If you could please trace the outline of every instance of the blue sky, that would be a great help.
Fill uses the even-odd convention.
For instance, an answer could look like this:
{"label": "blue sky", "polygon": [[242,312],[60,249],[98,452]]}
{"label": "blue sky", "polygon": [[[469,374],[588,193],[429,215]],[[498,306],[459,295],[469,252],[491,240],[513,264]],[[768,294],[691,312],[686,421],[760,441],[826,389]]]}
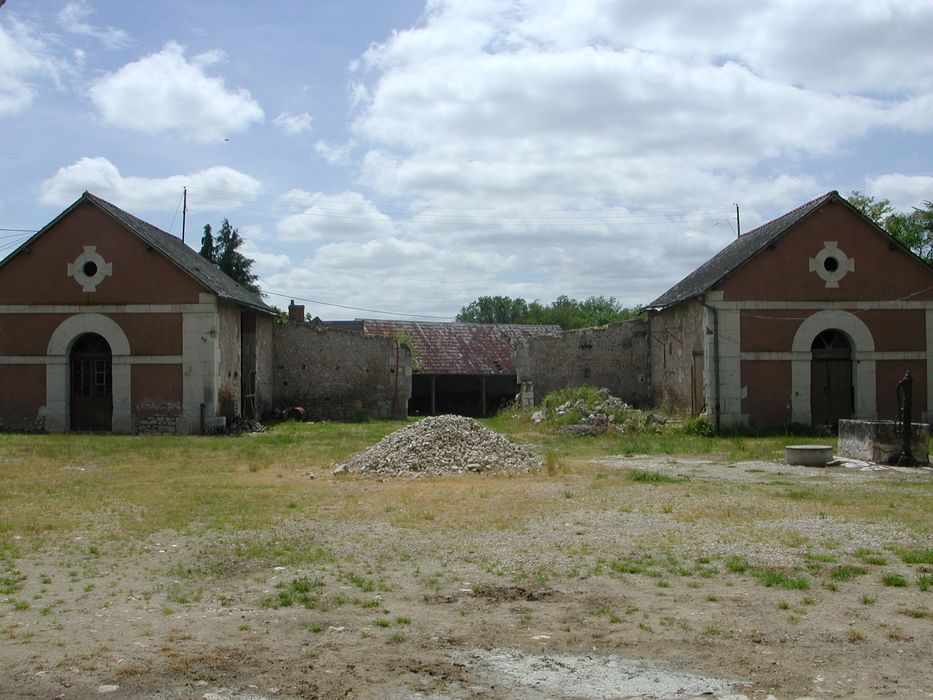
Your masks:
{"label": "blue sky", "polygon": [[188,243],[197,248],[202,228],[226,217],[240,229],[270,303],[285,307],[292,296],[324,319],[361,317],[448,318],[479,295],[498,294],[550,301],[559,296],[612,295],[628,305],[647,303],[735,237],[735,202],[745,231],[831,189],[888,197],[903,211],[933,198],[933,7],[931,0],[794,1],[513,0],[243,1],[8,0],[0,8],[0,230],[0,254],[49,221],[86,189],[179,236],[182,187],[188,187]]}

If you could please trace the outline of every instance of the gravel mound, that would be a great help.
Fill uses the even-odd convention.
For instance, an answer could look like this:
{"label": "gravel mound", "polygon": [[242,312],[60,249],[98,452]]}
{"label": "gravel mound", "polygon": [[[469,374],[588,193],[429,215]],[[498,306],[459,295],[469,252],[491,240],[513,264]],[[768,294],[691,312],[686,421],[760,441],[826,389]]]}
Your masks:
{"label": "gravel mound", "polygon": [[444,415],[427,418],[387,436],[373,446],[353,456],[345,462],[337,465],[333,474],[353,473],[374,474],[382,476],[402,476],[438,475],[454,473],[495,471],[527,471],[541,467],[540,461],[525,449],[512,443],[502,435],[489,430],[473,419],[455,415]]}

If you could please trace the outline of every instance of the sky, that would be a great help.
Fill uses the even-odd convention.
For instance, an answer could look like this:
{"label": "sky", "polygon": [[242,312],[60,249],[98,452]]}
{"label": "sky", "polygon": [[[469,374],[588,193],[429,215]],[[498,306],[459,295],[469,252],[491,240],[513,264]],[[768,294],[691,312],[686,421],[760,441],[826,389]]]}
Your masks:
{"label": "sky", "polygon": [[187,189],[186,242],[197,250],[205,223],[217,228],[225,217],[238,228],[268,303],[284,308],[292,298],[321,319],[380,318],[447,320],[480,295],[501,295],[550,302],[560,295],[613,297],[626,306],[646,305],[738,235],[831,190],[888,198],[902,212],[933,198],[933,0],[573,0],[271,0],[267,2],[192,0],[5,0],[0,11],[0,256],[8,253],[87,190],[175,235],[182,236],[182,190]]}

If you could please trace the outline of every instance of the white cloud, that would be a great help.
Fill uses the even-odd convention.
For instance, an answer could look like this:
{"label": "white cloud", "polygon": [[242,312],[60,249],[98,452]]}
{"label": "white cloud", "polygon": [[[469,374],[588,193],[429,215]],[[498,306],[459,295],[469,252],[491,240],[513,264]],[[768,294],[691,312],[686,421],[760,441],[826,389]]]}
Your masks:
{"label": "white cloud", "polygon": [[[392,214],[396,238],[429,246],[414,277],[444,280],[418,292],[418,298],[461,299],[463,304],[482,294],[510,292],[550,300],[557,296],[615,295],[628,304],[645,303],[734,239],[736,230],[734,202],[740,202],[743,232],[816,196],[851,183],[851,171],[834,170],[836,156],[859,149],[879,131],[909,136],[933,134],[933,54],[924,50],[933,31],[933,12],[907,0],[857,5],[830,0],[818,7],[796,0],[647,3],[642,0],[512,0],[430,0],[419,23],[371,47],[353,67],[353,145],[359,153],[359,182],[385,201],[409,201],[409,212]],[[341,248],[346,268],[364,267],[375,249],[393,264],[404,265],[378,246],[367,248],[363,232]],[[392,299],[390,282],[378,281],[373,298]],[[477,276],[465,263],[476,254],[488,262]],[[317,151],[326,159],[334,149],[323,141]]]}
{"label": "white cloud", "polygon": [[104,157],[81,159],[71,165],[60,168],[55,174],[40,185],[40,201],[44,204],[62,207],[74,201],[86,190],[131,211],[138,210],[176,209],[183,188],[187,187],[189,209],[196,211],[227,211],[255,198],[262,190],[261,182],[252,177],[228,167],[218,166],[187,174],[173,175],[162,179],[123,176],[115,165]]}
{"label": "white cloud", "polygon": [[315,152],[331,165],[344,166],[351,164],[351,154],[355,144],[351,142],[338,146],[332,145],[322,140],[318,140],[315,145]]}
{"label": "white cloud", "polygon": [[67,68],[62,62],[53,57],[36,30],[10,16],[0,27],[0,115],[7,115],[19,113],[28,107],[34,99],[36,92],[36,79],[45,78],[57,83],[60,73]]}
{"label": "white cloud", "polygon": [[146,56],[97,81],[89,90],[92,99],[106,122],[122,128],[149,134],[171,133],[182,137],[206,142],[219,141],[231,133],[244,131],[253,123],[263,120],[263,111],[245,89],[233,90],[227,88],[222,78],[206,74],[205,69],[221,60],[222,54],[216,51],[208,52],[189,61],[178,44],[170,41],[158,52]]}
{"label": "white cloud", "polygon": [[868,180],[866,184],[866,193],[880,199],[889,199],[896,210],[909,213],[913,208],[924,208],[926,202],[933,201],[933,176],[906,175],[895,173],[881,175]]}
{"label": "white cloud", "polygon": [[98,41],[108,48],[120,48],[128,46],[133,42],[125,31],[111,26],[100,28],[86,21],[95,11],[83,0],[68,2],[59,12],[57,18],[60,26],[66,31],[73,34],[89,37]]}
{"label": "white cloud", "polygon": [[299,204],[304,210],[287,216],[276,227],[279,239],[286,241],[312,241],[326,239],[355,239],[366,237],[380,238],[392,235],[394,228],[393,220],[361,195],[354,192],[343,192],[335,194],[311,193],[293,190],[285,195],[286,204]]}
{"label": "white cloud", "polygon": [[312,127],[312,119],[311,115],[307,113],[297,114],[292,114],[288,112],[282,112],[274,119],[274,124],[288,134],[295,135],[309,131]]}

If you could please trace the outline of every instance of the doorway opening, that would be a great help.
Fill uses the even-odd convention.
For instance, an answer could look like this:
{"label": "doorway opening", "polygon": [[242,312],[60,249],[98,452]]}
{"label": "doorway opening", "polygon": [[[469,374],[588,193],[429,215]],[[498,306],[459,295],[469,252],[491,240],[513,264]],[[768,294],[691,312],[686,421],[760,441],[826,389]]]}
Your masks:
{"label": "doorway opening", "polygon": [[70,355],[70,427],[72,431],[112,432],[113,402],[112,359],[111,347],[103,337],[95,333],[87,333],[78,337],[72,347]]}
{"label": "doorway opening", "polygon": [[836,432],[839,419],[851,419],[854,414],[854,393],[852,348],[850,340],[841,330],[829,329],[818,334],[811,345],[811,418],[813,425],[826,425]]}

